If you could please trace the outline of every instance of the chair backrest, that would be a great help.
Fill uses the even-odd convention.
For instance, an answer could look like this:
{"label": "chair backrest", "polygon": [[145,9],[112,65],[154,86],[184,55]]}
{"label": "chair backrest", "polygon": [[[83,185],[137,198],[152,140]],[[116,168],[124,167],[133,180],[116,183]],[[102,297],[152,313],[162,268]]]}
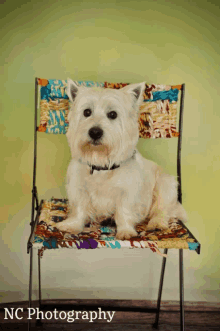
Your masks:
{"label": "chair backrest", "polygon": [[[144,138],[165,138],[178,137],[179,135],[176,124],[177,120],[177,105],[180,89],[181,91],[184,85],[178,85],[174,86],[168,85],[146,84],[144,95],[144,100],[140,107],[139,124],[139,137]],[[51,79],[42,79],[38,78],[37,81],[40,91],[40,124],[37,129],[39,132],[43,132],[57,134],[66,134],[68,127],[68,114],[70,106],[69,98],[66,93],[67,81],[65,80]],[[130,83],[114,83],[104,82],[82,81],[76,81],[75,83],[80,86],[81,85],[89,87],[97,87],[119,89],[129,84]]]}
{"label": "chair backrest", "polygon": [[[178,188],[178,200],[182,203],[181,180],[181,151],[182,131],[183,107],[185,84],[172,86],[168,85],[146,84],[144,94],[144,100],[140,107],[139,124],[139,137],[144,138],[167,138],[178,137],[177,160],[177,173],[179,185]],[[32,215],[31,226],[34,227],[34,209],[38,210],[39,206],[36,183],[37,146],[37,132],[41,132],[57,134],[66,134],[68,126],[68,115],[70,104],[67,94],[66,95],[67,80],[47,79],[35,78],[35,94],[34,151],[33,181],[32,200]],[[97,87],[119,89],[130,83],[124,83],[96,82],[90,81],[76,81],[75,84],[82,85],[89,87],[95,86]],[[181,92],[180,108],[179,117],[179,127],[177,131],[177,105],[180,90]],[[39,127],[37,121],[38,99],[38,92],[40,92],[40,122]]]}

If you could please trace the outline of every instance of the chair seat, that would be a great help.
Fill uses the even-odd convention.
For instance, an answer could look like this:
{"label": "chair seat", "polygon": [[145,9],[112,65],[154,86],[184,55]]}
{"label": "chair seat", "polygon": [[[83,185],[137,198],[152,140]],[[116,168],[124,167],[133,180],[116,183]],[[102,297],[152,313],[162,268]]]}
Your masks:
{"label": "chair seat", "polygon": [[52,198],[51,200],[42,200],[40,205],[39,216],[36,222],[32,243],[34,248],[38,248],[40,256],[42,256],[45,249],[50,249],[73,248],[82,249],[110,248],[114,249],[129,248],[149,248],[153,251],[163,256],[166,256],[159,251],[159,248],[199,250],[200,245],[182,222],[176,219],[170,220],[168,229],[162,230],[147,231],[147,220],[136,226],[136,230],[139,235],[128,240],[118,240],[115,238],[116,234],[116,226],[113,218],[106,219],[102,218],[98,219],[94,223],[88,222],[83,231],[77,235],[74,235],[66,232],[60,231],[54,226],[54,223],[62,222],[67,216],[69,210],[68,201],[67,199],[56,199]]}

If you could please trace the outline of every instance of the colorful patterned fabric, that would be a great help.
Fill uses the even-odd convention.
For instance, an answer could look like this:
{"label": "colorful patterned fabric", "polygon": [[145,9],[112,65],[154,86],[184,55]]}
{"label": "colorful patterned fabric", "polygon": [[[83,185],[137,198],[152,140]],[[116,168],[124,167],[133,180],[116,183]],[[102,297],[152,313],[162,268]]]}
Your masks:
{"label": "colorful patterned fabric", "polygon": [[[182,85],[171,86],[165,85],[146,84],[146,87],[144,93],[144,101],[140,107],[139,126],[139,137],[144,138],[169,138],[179,136],[176,126],[177,108],[177,104],[178,98]],[[39,132],[53,133],[56,134],[61,133],[66,134],[68,127],[68,115],[70,104],[68,97],[66,94],[67,80],[42,79],[38,79],[38,84],[40,87],[40,106],[41,110],[40,117],[40,124],[38,128]],[[128,83],[118,83],[83,81],[75,81],[79,86],[96,87],[119,89],[130,84]]]}
{"label": "colorful patterned fabric", "polygon": [[[67,81],[65,80],[60,80],[48,79],[50,80],[42,79],[38,79],[38,84],[40,87],[40,110],[41,108],[40,117],[40,124],[38,128],[39,132],[53,133],[55,134],[66,133],[68,128],[68,116],[70,105],[69,99],[66,93]],[[97,83],[90,81],[82,82],[84,81],[75,81],[76,84],[80,86],[93,87],[104,87],[104,83]]]}
{"label": "colorful patterned fabric", "polygon": [[147,231],[148,219],[136,226],[136,230],[139,236],[129,239],[131,240],[118,240],[115,238],[116,232],[116,227],[113,217],[107,220],[104,218],[97,219],[96,222],[91,223],[89,219],[83,231],[77,235],[74,235],[66,232],[58,231],[52,224],[60,222],[67,218],[69,208],[67,199],[56,199],[52,198],[51,200],[43,200],[41,211],[37,225],[34,232],[33,247],[39,249],[42,256],[44,250],[49,249],[69,248],[84,249],[109,248],[115,249],[128,248],[150,248],[152,251],[164,256],[160,253],[159,248],[171,248],[196,250],[200,244],[192,237],[187,228],[183,226],[182,222],[175,219],[170,220],[169,229],[163,230]]}
{"label": "colorful patterned fabric", "polygon": [[[164,138],[179,137],[179,132],[178,134],[176,126],[177,110],[177,106],[179,91],[182,87],[182,85],[171,86],[167,85],[158,85],[152,84],[150,85],[146,84],[144,95],[144,102],[140,105],[139,126],[139,137],[144,138]],[[116,83],[111,83],[105,82],[105,87],[108,88],[118,89],[130,84]]]}

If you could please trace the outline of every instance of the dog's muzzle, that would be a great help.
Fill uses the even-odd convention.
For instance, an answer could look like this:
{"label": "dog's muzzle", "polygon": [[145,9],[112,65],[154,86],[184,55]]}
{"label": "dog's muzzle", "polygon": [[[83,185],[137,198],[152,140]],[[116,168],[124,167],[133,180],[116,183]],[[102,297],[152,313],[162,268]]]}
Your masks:
{"label": "dog's muzzle", "polygon": [[90,129],[88,133],[91,138],[95,141],[99,140],[103,135],[103,130],[99,127],[94,127],[90,128]]}

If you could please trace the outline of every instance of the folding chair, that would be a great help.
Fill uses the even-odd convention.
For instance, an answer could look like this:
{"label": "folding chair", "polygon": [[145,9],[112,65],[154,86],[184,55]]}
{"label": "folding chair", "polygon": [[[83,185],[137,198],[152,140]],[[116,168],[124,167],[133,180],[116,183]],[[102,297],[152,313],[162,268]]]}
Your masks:
{"label": "folding chair", "polygon": [[[129,240],[120,241],[115,239],[115,228],[111,225],[102,223],[99,229],[95,231],[89,228],[89,225],[77,236],[61,232],[56,229],[51,227],[50,222],[59,222],[63,220],[67,217],[68,209],[68,203],[67,199],[60,199],[42,200],[39,204],[36,182],[37,150],[37,138],[38,134],[65,134],[68,128],[69,99],[65,92],[67,84],[66,80],[43,79],[35,78],[35,109],[34,132],[34,156],[32,202],[31,227],[31,233],[27,245],[27,249],[30,254],[29,299],[29,307],[31,307],[32,293],[33,248],[37,248],[38,255],[39,307],[42,303],[41,292],[41,275],[40,262],[44,251],[48,249],[58,249],[63,247],[81,249],[89,249],[114,248],[119,249],[123,247],[131,248],[135,249],[140,248],[149,248],[163,257],[162,266],[154,327],[158,327],[160,309],[166,260],[168,249],[174,248],[179,249],[179,270],[180,292],[180,318],[181,330],[184,331],[183,260],[183,249],[195,250],[200,255],[200,244],[184,224],[178,220],[171,220],[169,231],[156,230],[152,232],[146,232],[145,236],[141,235],[142,231],[146,229],[146,224],[143,222],[136,227],[138,236]],[[174,86],[147,84],[144,95],[144,101],[140,107],[139,126],[139,136],[142,138],[167,138],[178,137],[177,155],[178,197],[179,202],[182,202],[181,180],[181,151],[184,96],[185,84]],[[97,86],[104,88],[120,88],[128,84],[103,82],[99,83],[78,81],[77,84],[90,87]],[[38,93],[40,90],[40,124],[37,123],[38,99]],[[159,251],[160,247],[165,249],[163,254]],[[179,115],[179,130],[176,124]],[[180,103],[177,102],[180,95]]]}

